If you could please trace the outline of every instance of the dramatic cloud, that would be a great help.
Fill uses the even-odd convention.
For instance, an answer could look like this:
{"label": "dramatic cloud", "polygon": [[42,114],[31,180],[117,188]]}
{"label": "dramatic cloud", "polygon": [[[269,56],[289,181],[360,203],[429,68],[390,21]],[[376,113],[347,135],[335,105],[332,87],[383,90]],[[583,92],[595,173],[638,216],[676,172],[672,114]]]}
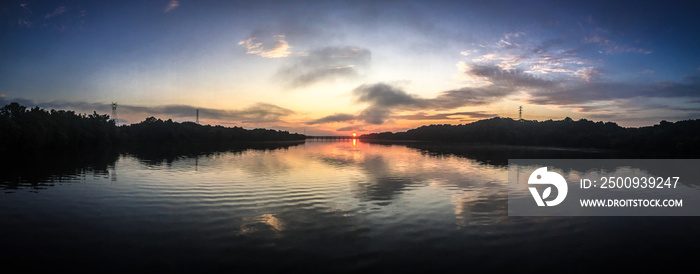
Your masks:
{"label": "dramatic cloud", "polygon": [[281,67],[278,72],[278,76],[285,81],[292,87],[300,87],[310,85],[322,81],[337,78],[345,78],[358,76],[361,70],[365,68],[369,65],[371,58],[371,52],[367,49],[356,47],[326,47],[307,52],[291,59],[288,63]]}
{"label": "dramatic cloud", "polygon": [[[246,40],[238,42],[238,44],[245,48],[247,54],[252,54],[267,58],[277,58],[286,57],[291,54],[290,49],[291,48],[288,43],[285,39],[285,35],[274,35],[272,41],[266,41],[267,43],[259,42],[259,39],[256,37],[252,37]],[[268,44],[268,46],[264,45]]]}
{"label": "dramatic cloud", "polygon": [[[591,67],[599,62],[580,57],[577,53],[583,48],[573,48],[560,37],[548,39],[543,42],[532,40],[535,39],[522,32],[506,33],[500,40],[490,43],[476,45],[472,43],[472,48],[461,51],[461,55],[469,56],[469,61],[460,61],[457,67],[496,67],[509,72],[527,73],[539,76],[548,74],[552,77],[563,79],[576,76],[575,73],[583,68]],[[589,39],[591,43],[605,43],[604,39],[596,36]]]}
{"label": "dramatic cloud", "polygon": [[[443,110],[453,109],[465,106],[474,106],[488,103],[511,94],[513,90],[492,85],[484,88],[465,88],[443,92],[434,98],[422,98],[415,95],[409,94],[398,87],[383,83],[367,84],[359,86],[352,91],[355,103],[369,104],[366,108],[356,115],[346,114],[337,114],[324,117],[308,122],[308,124],[313,124],[335,122],[362,121],[368,124],[378,125],[383,124],[392,118],[413,120],[456,119],[449,116],[466,116],[470,118],[487,117],[493,117],[495,114],[476,112],[458,112],[442,114],[435,114],[435,116],[427,116],[421,112],[411,115],[397,116],[393,114],[398,111]],[[518,83],[529,83],[533,80],[513,72],[514,78],[519,79]],[[503,80],[503,76],[497,73],[481,71],[485,76]]]}
{"label": "dramatic cloud", "polygon": [[[384,124],[391,119],[418,120],[439,120],[483,118],[497,116],[497,114],[482,112],[456,112],[427,114],[421,110],[439,111],[456,109],[462,107],[483,105],[495,102],[516,93],[526,94],[526,102],[534,104],[558,106],[577,106],[573,109],[581,113],[596,110],[596,118],[612,117],[620,113],[604,110],[612,103],[637,98],[700,98],[700,76],[689,76],[682,82],[664,82],[649,84],[601,81],[602,71],[593,67],[582,67],[570,74],[572,77],[547,79],[519,69],[505,69],[497,65],[465,65],[461,67],[465,76],[477,79],[483,84],[476,87],[466,87],[442,92],[433,98],[425,98],[408,93],[398,87],[384,83],[368,84],[359,86],[352,91],[354,102],[360,104],[367,104],[366,108],[355,115],[348,114],[327,116],[310,122],[313,123],[359,121],[375,125]],[[412,114],[396,115],[396,112],[418,111]],[[681,110],[672,110],[681,112],[696,111],[694,107]],[[632,105],[619,106],[632,112]],[[660,109],[669,108],[661,105]]]}
{"label": "dramatic cloud", "polygon": [[[486,46],[463,51],[462,55],[473,57],[470,64],[463,61],[457,64],[462,73],[462,78],[469,81],[472,87],[443,92],[437,97],[430,100],[433,107],[443,106],[445,110],[472,104],[493,102],[517,91],[527,95],[525,102],[533,104],[555,106],[571,106],[575,111],[588,113],[591,118],[627,117],[632,112],[641,117],[646,117],[644,111],[636,109],[634,104],[620,102],[640,102],[636,99],[652,100],[674,98],[687,98],[690,103],[693,98],[700,98],[700,77],[695,76],[686,77],[682,82],[633,83],[629,82],[610,81],[605,71],[598,68],[600,63],[577,57],[578,52],[584,49],[561,49],[561,40],[551,40],[534,47],[522,42],[514,43],[512,39],[505,38],[490,47]],[[622,46],[600,35],[590,35],[583,42],[599,46],[607,54],[627,52],[648,54],[652,52],[642,49]],[[692,107],[681,110],[672,108],[667,105],[662,105],[655,109],[659,115],[666,111],[679,117],[698,112]],[[653,74],[653,70],[644,70],[641,74]],[[620,111],[610,111],[611,107]],[[478,54],[486,50],[487,54]],[[497,48],[502,51],[493,51]]]}
{"label": "dramatic cloud", "polygon": [[167,13],[173,10],[179,6],[179,1],[175,0],[171,0],[166,6],[164,10],[164,13]]}
{"label": "dramatic cloud", "polygon": [[424,99],[409,94],[393,86],[383,83],[368,85],[362,85],[356,88],[352,92],[355,97],[355,103],[369,103],[369,106],[358,115],[358,119],[362,120],[370,124],[383,124],[389,117],[394,109],[408,109],[423,108],[428,106],[428,102]]}
{"label": "dramatic cloud", "polygon": [[[571,76],[575,78],[559,78],[555,80],[544,79],[518,69],[504,70],[497,66],[470,65],[472,66],[464,66],[464,74],[470,77],[480,77],[491,85],[474,88],[467,88],[446,92],[432,101],[443,101],[436,105],[444,105],[450,107],[455,107],[468,104],[469,102],[476,103],[482,98],[486,102],[506,96],[515,91],[521,91],[530,94],[529,103],[545,105],[569,105],[600,101],[640,97],[655,98],[700,97],[700,76],[687,76],[684,82],[663,82],[655,84],[648,84],[617,82],[604,82],[599,79],[603,72],[593,67],[584,67],[579,69]],[[443,96],[447,100],[440,100]],[[464,101],[471,97],[470,101]]]}
{"label": "dramatic cloud", "polygon": [[[444,92],[432,99],[423,99],[435,110],[446,110],[466,106],[491,103],[515,93],[522,94],[526,103],[558,107],[568,107],[577,112],[587,113],[588,117],[606,118],[619,117],[632,119],[631,113],[640,117],[648,117],[664,115],[665,111],[672,117],[682,117],[698,112],[695,106],[699,100],[692,100],[700,97],[700,76],[690,76],[681,81],[663,82],[629,82],[612,80],[616,76],[608,69],[600,69],[605,66],[602,59],[596,56],[622,53],[651,54],[651,50],[616,42],[609,38],[608,31],[597,27],[582,28],[581,39],[576,43],[572,43],[570,38],[555,38],[540,42],[532,42],[525,33],[508,33],[499,39],[462,50],[460,54],[468,58],[457,63],[464,88]],[[656,111],[653,115],[635,107],[644,100],[651,101],[677,100],[685,97],[684,103],[691,104],[681,109],[670,107],[670,102],[646,109]],[[427,117],[439,119],[453,117],[448,115],[436,114]],[[653,70],[647,69],[640,72],[648,77],[655,74]],[[404,115],[401,119],[421,118],[425,115]],[[596,59],[588,59],[581,56],[588,56]]]}
{"label": "dramatic cloud", "polygon": [[384,107],[405,106],[421,106],[425,104],[424,100],[418,98],[390,85],[383,83],[379,83],[371,85],[362,85],[354,89],[353,92],[356,102],[365,103],[369,103],[374,106]]}
{"label": "dramatic cloud", "polygon": [[375,106],[370,106],[362,111],[358,116],[358,119],[362,120],[369,124],[379,125],[380,124],[384,124],[389,117],[392,113],[392,109]]}

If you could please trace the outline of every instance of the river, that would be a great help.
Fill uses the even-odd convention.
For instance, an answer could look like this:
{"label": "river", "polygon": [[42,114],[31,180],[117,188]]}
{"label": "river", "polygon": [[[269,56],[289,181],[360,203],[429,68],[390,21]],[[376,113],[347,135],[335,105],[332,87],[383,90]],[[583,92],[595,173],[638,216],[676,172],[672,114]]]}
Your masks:
{"label": "river", "polygon": [[628,271],[691,265],[685,258],[696,254],[697,231],[700,220],[695,217],[508,217],[508,157],[610,158],[617,155],[607,152],[497,147],[463,147],[419,144],[366,143],[355,140],[338,141],[318,141],[269,147],[263,146],[196,153],[119,153],[78,161],[72,157],[3,169],[0,199],[0,248],[3,264],[29,270],[72,269],[99,272],[147,271],[168,272],[261,272],[298,270],[306,272],[429,272],[542,271],[585,272],[616,269]]}

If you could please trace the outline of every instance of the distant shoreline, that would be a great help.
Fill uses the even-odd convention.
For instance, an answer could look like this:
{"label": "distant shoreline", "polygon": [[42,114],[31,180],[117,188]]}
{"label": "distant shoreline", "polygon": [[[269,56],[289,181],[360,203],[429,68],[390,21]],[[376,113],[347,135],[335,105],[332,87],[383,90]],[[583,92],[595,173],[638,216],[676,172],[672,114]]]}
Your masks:
{"label": "distant shoreline", "polygon": [[365,142],[407,141],[426,141],[449,144],[476,144],[503,145],[533,147],[548,147],[572,149],[598,149],[604,151],[628,151],[651,152],[662,154],[675,154],[687,157],[691,156],[700,157],[700,119],[673,122],[661,121],[658,125],[636,128],[624,128],[612,122],[596,122],[583,119],[576,121],[569,118],[557,121],[550,120],[542,121],[517,120],[496,117],[461,125],[435,125],[423,126],[402,132],[385,132],[362,135],[359,139]]}

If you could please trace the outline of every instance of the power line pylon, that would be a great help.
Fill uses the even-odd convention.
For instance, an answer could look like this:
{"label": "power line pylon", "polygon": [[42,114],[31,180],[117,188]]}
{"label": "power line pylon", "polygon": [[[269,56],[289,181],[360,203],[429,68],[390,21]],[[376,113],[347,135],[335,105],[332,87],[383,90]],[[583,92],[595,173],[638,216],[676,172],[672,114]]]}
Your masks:
{"label": "power line pylon", "polygon": [[522,120],[522,110],[523,110],[522,106],[519,106],[519,120]]}
{"label": "power line pylon", "polygon": [[118,126],[117,106],[117,104],[116,102],[112,102],[111,106],[112,110],[112,118],[116,125]]}

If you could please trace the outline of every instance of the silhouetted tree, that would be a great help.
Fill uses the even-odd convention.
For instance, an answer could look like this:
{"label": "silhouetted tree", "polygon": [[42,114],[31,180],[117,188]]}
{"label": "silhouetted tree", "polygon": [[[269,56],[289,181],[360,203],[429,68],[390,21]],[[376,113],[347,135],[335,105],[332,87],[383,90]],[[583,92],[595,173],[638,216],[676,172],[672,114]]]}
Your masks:
{"label": "silhouetted tree", "polygon": [[227,128],[220,126],[204,126],[190,122],[178,123],[169,119],[165,121],[152,117],[146,118],[143,122],[127,126],[117,127],[108,115],[103,115],[95,113],[87,115],[63,110],[53,110],[47,111],[37,107],[30,109],[14,102],[0,108],[0,151],[30,149],[34,150],[53,149],[70,149],[82,147],[96,147],[103,148],[126,144],[161,144],[228,143],[250,141],[272,141],[303,140],[305,136],[298,134],[292,134],[288,132],[262,129],[247,130],[239,127]]}
{"label": "silhouetted tree", "polygon": [[662,153],[672,153],[680,155],[700,155],[700,119],[696,120],[679,121],[674,123],[663,121],[658,125],[636,128],[624,128],[612,122],[595,122],[584,119],[576,121],[568,117],[560,121],[549,120],[541,122],[524,120],[518,121],[508,118],[501,118],[497,117],[462,125],[435,125],[423,126],[403,132],[393,133],[387,132],[362,135],[361,139],[411,140],[466,143],[479,144],[494,144],[540,146],[551,146],[652,151]]}

